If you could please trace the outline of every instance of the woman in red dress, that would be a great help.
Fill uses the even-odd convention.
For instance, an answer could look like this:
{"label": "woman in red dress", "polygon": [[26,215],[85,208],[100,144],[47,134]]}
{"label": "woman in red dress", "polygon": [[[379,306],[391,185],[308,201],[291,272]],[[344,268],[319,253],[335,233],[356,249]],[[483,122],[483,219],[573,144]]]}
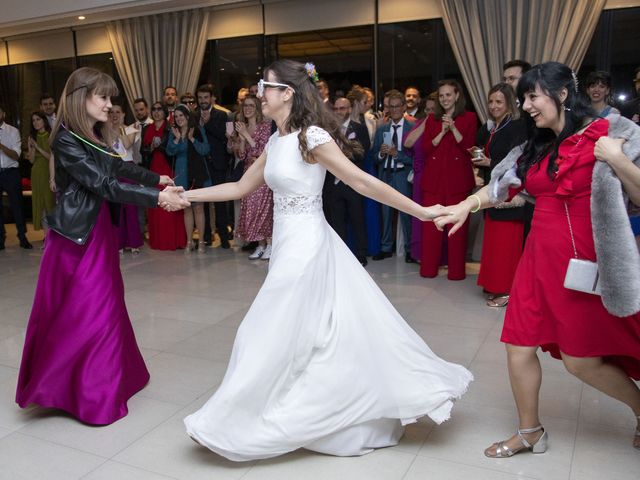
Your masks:
{"label": "woman in red dress", "polygon": [[[568,261],[576,256],[582,259],[601,262],[600,269],[610,272],[613,265],[604,261],[613,248],[599,242],[601,252],[608,252],[597,259],[592,222],[600,229],[606,215],[615,216],[615,211],[593,216],[591,204],[592,184],[601,183],[593,174],[596,161],[607,162],[629,196],[631,203],[640,204],[640,170],[622,150],[623,140],[609,137],[609,121],[598,117],[579,94],[575,73],[566,66],[555,62],[548,62],[534,67],[521,78],[518,91],[531,134],[517,165],[517,174],[529,194],[537,199],[531,230],[514,281],[501,339],[506,345],[510,380],[519,416],[519,427],[515,435],[486,449],[487,457],[507,457],[525,449],[540,454],[546,450],[548,435],[539,422],[538,403],[542,374],[537,352],[539,347],[562,360],[568,371],[589,385],[629,406],[638,420],[633,446],[640,449],[640,389],[631,379],[640,379],[640,314],[617,318],[605,309],[602,297],[563,287]],[[438,227],[453,223],[451,233],[456,232],[470,213],[490,206],[489,191],[495,184],[490,185],[450,209],[451,215],[436,219]],[[638,251],[628,251],[628,259],[632,260]]]}
{"label": "woman in red dress", "polygon": [[[438,85],[438,102],[435,113],[425,121],[425,132],[423,136],[423,149],[425,153],[426,161],[421,179],[423,194],[423,205],[454,205],[467,197],[475,186],[473,167],[468,149],[474,144],[477,127],[476,113],[465,111],[465,97],[458,82],[454,80],[441,80]],[[433,222],[424,222],[423,229],[420,275],[424,277],[436,277],[442,255],[443,233],[435,228]],[[448,279],[453,280],[461,280],[465,278],[465,260],[467,244],[468,222],[466,222],[457,236],[448,239]]]}
{"label": "woman in red dress", "polygon": [[[486,304],[491,307],[503,307],[507,305],[515,272],[522,253],[524,240],[524,200],[519,195],[510,202],[504,202],[496,207],[485,210],[484,219],[484,235],[480,270],[477,282],[489,296]],[[479,167],[483,175],[485,184],[489,184],[491,172],[512,149],[526,141],[526,131],[524,120],[520,118],[520,114],[512,87],[505,83],[499,83],[491,88],[488,95],[488,112],[490,120],[479,129],[476,139],[478,146],[482,148],[483,156],[473,159],[474,164]]]}
{"label": "woman in red dress", "polygon": [[[155,102],[151,108],[152,123],[144,127],[142,134],[141,151],[143,158],[143,164],[156,173],[174,178],[174,171],[166,156],[165,149],[168,136],[168,130],[166,122],[167,113],[161,102]],[[182,211],[168,212],[160,208],[147,209],[149,242],[150,249],[163,250],[173,250],[185,248],[187,242]]]}

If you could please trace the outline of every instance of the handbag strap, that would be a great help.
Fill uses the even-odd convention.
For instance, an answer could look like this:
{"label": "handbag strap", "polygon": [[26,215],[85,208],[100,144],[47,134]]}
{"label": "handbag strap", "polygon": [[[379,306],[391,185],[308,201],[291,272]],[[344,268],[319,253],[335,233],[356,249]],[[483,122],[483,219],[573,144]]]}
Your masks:
{"label": "handbag strap", "polygon": [[572,225],[570,219],[568,207],[566,200],[564,203],[569,229],[570,234],[574,253],[574,256],[577,260],[578,256],[575,241],[573,233]]}

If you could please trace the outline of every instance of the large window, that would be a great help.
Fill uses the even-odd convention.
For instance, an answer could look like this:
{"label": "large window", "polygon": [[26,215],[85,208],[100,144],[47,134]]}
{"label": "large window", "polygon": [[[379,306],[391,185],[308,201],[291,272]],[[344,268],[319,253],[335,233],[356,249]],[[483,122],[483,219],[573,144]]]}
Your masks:
{"label": "large window", "polygon": [[258,81],[261,76],[261,69],[264,62],[263,57],[263,36],[250,36],[227,39],[207,41],[207,46],[198,84],[212,83],[216,86],[217,102],[231,109],[236,103],[238,90]]}
{"label": "large window", "polygon": [[629,8],[603,11],[593,38],[579,72],[579,78],[584,79],[589,72],[596,70],[604,70],[611,73],[613,88],[612,94],[614,102],[618,104],[635,96],[632,79],[634,70],[640,65],[640,55],[638,55],[638,47],[640,43],[640,8]]}
{"label": "large window", "polygon": [[447,78],[453,78],[459,80],[463,84],[461,74],[456,62],[441,19],[434,19],[381,25],[379,32],[379,94],[393,88],[402,90],[408,86],[417,86],[422,92],[424,96],[434,90],[439,80]]}
{"label": "large window", "polygon": [[310,62],[314,63],[320,77],[327,81],[332,95],[345,94],[353,84],[359,84],[365,86],[373,86],[373,26],[356,27],[289,34],[275,35],[268,37],[268,49],[270,60],[287,58],[305,63]]}

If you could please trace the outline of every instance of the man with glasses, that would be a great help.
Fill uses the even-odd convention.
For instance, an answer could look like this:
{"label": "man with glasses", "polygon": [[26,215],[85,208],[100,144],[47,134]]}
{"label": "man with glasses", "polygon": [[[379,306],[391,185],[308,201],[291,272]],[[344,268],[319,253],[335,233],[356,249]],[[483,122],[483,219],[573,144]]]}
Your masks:
{"label": "man with glasses", "polygon": [[193,94],[189,92],[185,92],[187,93],[182,94],[180,98],[180,103],[186,105],[190,111],[190,112],[194,113],[197,109],[197,103],[195,98]]}
{"label": "man with glasses", "polygon": [[502,81],[507,84],[511,86],[514,91],[516,91],[520,79],[527,71],[531,69],[531,64],[525,61],[521,60],[513,60],[506,62],[503,66],[503,76]]}
{"label": "man with glasses", "polygon": [[[412,167],[413,161],[411,153],[403,148],[404,140],[414,124],[403,117],[406,110],[405,96],[399,90],[391,90],[384,95],[388,100],[388,110],[390,122],[382,125],[376,131],[372,153],[373,157],[378,164],[378,175],[381,180],[407,197],[411,197],[412,193],[411,185],[408,181],[408,175]],[[382,228],[381,251],[372,257],[373,260],[381,260],[392,256],[393,244],[393,217],[395,210],[386,205],[382,205]],[[410,255],[411,225],[410,216],[401,212],[397,212],[401,223],[405,253],[405,263],[417,263]]]}

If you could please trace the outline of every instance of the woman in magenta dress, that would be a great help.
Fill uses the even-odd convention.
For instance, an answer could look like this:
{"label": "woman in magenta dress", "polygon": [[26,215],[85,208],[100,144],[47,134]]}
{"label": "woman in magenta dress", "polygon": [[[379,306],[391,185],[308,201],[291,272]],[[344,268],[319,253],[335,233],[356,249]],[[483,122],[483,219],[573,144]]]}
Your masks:
{"label": "woman in magenta dress", "polygon": [[[438,87],[438,101],[435,114],[426,118],[423,139],[423,149],[426,155],[426,160],[421,180],[423,192],[423,205],[453,205],[467,197],[475,186],[475,181],[470,154],[467,150],[474,144],[477,127],[477,119],[476,114],[465,110],[466,101],[459,83],[454,80],[441,80]],[[422,246],[420,275],[429,278],[436,277],[441,261],[444,238],[442,232],[438,231],[432,223],[423,223]],[[458,236],[449,238],[447,248],[448,280],[461,280],[465,278],[465,260],[467,245],[468,222],[466,223]]]}
{"label": "woman in magenta dress", "polygon": [[[240,216],[237,231],[238,236],[247,242],[259,242],[256,250],[248,257],[253,260],[258,259],[269,260],[271,253],[271,241],[273,226],[273,193],[267,185],[263,185],[258,189],[242,199]],[[254,96],[250,95],[243,100],[235,127],[235,135],[240,142],[239,157],[244,163],[244,172],[248,169],[262,153],[271,135],[271,127],[270,122],[265,122],[262,114],[260,101]]]}
{"label": "woman in magenta dress", "polygon": [[[166,154],[165,148],[168,138],[168,129],[166,120],[167,112],[161,102],[154,102],[151,108],[152,123],[144,127],[141,136],[141,152],[143,159],[143,164],[153,172],[173,178],[175,177],[174,169]],[[149,244],[151,249],[172,251],[185,248],[187,241],[184,225],[183,213],[166,211],[158,207],[147,209]],[[158,185],[159,190],[165,187]]]}
{"label": "woman in magenta dress", "polygon": [[[622,256],[633,262],[639,256],[625,215],[592,204],[592,187],[603,185],[602,175],[593,175],[597,161],[606,162],[619,180],[612,184],[620,198],[620,183],[632,203],[640,204],[640,169],[631,162],[640,163],[640,159],[627,157],[618,138],[609,137],[609,121],[599,118],[578,92],[577,76],[566,66],[553,61],[532,67],[521,79],[517,90],[531,132],[523,153],[513,151],[503,163],[517,159],[517,175],[528,193],[537,199],[531,230],[514,281],[501,339],[506,345],[510,381],[519,415],[519,426],[515,435],[486,449],[487,457],[507,457],[525,449],[540,454],[546,450],[548,434],[539,422],[538,403],[542,374],[537,352],[539,348],[562,360],[567,370],[589,385],[629,406],[637,418],[633,445],[640,449],[640,389],[631,379],[640,379],[640,317],[637,304],[638,292],[630,292],[631,303],[613,289],[613,294],[625,302],[627,316],[620,316],[619,305],[607,302],[613,295],[606,290],[613,285],[603,285],[603,297],[563,287],[569,260],[575,257],[574,244],[579,258],[598,262],[602,279],[615,279],[620,268],[611,264],[612,242],[594,242],[595,231],[599,240],[602,225],[619,226],[608,222],[610,218],[622,218],[618,232],[629,236],[628,247]],[[494,174],[491,184],[450,209],[452,215],[435,220],[440,228],[452,222],[452,235],[463,224],[469,213],[491,206],[489,192],[503,180]],[[640,131],[632,125],[628,129],[637,141]],[[609,231],[618,237],[615,242],[622,241],[622,235]],[[512,190],[511,197],[519,191]]]}
{"label": "woman in magenta dress", "polygon": [[[60,100],[56,123],[52,132],[56,182],[60,194],[57,206],[47,217],[49,227],[32,310],[27,329],[15,400],[23,408],[31,404],[64,410],[83,422],[96,425],[110,424],[127,415],[127,400],[147,384],[149,375],[137,345],[125,305],[123,282],[119,267],[117,223],[120,203],[129,203],[150,207],[160,203],[170,208],[180,208],[189,203],[180,198],[175,188],[160,192],[152,187],[158,184],[171,184],[171,179],[137,167],[131,162],[123,162],[106,146],[112,144],[108,129],[103,129],[111,104],[110,97],[118,94],[113,78],[94,69],[85,67],[74,71],[67,81]],[[136,180],[136,185],[118,182],[121,177]]]}

